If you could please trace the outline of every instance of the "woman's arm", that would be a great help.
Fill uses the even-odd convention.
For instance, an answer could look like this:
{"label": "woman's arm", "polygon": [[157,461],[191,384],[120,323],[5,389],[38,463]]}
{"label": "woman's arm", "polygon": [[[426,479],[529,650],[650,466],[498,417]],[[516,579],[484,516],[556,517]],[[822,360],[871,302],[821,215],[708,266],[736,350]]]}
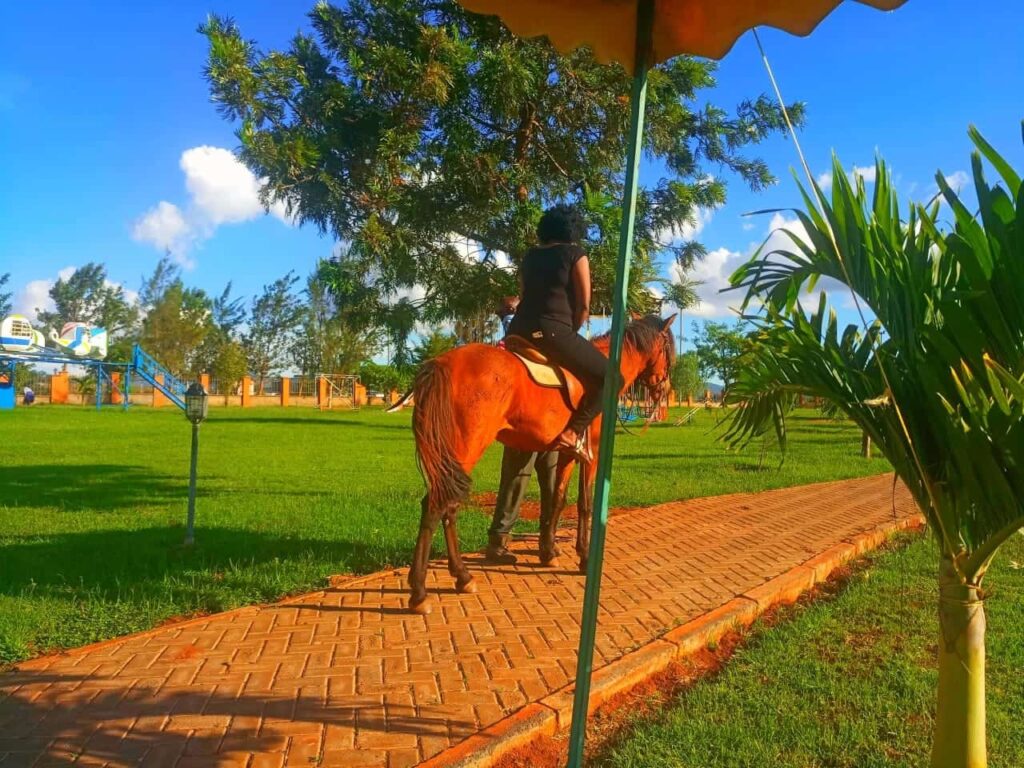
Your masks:
{"label": "woman's arm", "polygon": [[587,255],[582,255],[574,264],[572,272],[572,279],[575,301],[573,322],[575,330],[579,331],[588,320],[590,315],[591,283],[589,261]]}

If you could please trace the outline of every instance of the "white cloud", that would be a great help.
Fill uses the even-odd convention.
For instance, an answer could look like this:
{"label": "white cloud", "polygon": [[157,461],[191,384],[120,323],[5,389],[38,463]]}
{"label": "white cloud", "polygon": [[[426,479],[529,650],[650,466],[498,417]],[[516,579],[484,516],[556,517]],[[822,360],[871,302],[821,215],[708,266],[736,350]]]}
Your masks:
{"label": "white cloud", "polygon": [[748,258],[744,254],[723,248],[719,248],[710,252],[685,275],[679,265],[674,263],[670,266],[669,277],[670,281],[692,280],[701,282],[696,289],[700,302],[697,306],[686,309],[686,314],[699,317],[718,317],[732,314],[737,310],[742,299],[741,292],[720,293],[729,286],[729,277]]}
{"label": "white cloud", "polygon": [[195,237],[193,225],[187,222],[180,209],[172,203],[161,201],[136,221],[131,234],[135,240],[152,244],[158,250],[170,252],[179,263],[190,266],[187,253]]}
{"label": "white cloud", "polygon": [[[13,302],[13,309],[15,313],[25,315],[32,322],[36,321],[38,311],[50,312],[55,310],[55,305],[48,293],[57,281],[51,277],[29,281],[15,296]],[[76,272],[76,267],[70,265],[60,270],[57,275],[57,279],[67,280]]]}
{"label": "white cloud", "polygon": [[959,192],[971,184],[971,178],[964,170],[958,170],[951,174],[945,176],[944,178],[947,184],[952,188],[954,192]]}
{"label": "white cloud", "polygon": [[[75,273],[78,267],[68,266],[58,271],[56,278],[46,278],[29,281],[14,297],[13,306],[14,312],[25,315],[32,322],[37,322],[37,309],[46,312],[54,311],[56,307],[49,293],[58,280],[68,281]],[[123,284],[105,279],[104,284],[108,287],[123,289],[125,298],[129,304],[134,305],[138,303],[138,291],[126,289]]]}
{"label": "white cloud", "polygon": [[713,218],[714,209],[704,208],[696,208],[693,213],[690,220],[685,223],[681,228],[673,232],[671,228],[667,228],[657,233],[658,242],[666,244],[676,244],[696,238]]}
{"label": "white cloud", "polygon": [[[185,183],[193,204],[209,223],[215,226],[225,223],[237,223],[252,220],[266,213],[260,198],[260,192],[267,180],[258,178],[227,149],[209,146],[201,146],[184,151],[179,164],[185,175]],[[271,206],[270,213],[283,221],[288,221],[282,204],[276,202]]]}
{"label": "white cloud", "polygon": [[877,170],[875,166],[869,166],[863,167],[855,165],[849,175],[851,182],[855,182],[858,177],[864,180],[865,183],[874,183],[876,180],[876,176]]}
{"label": "white cloud", "polygon": [[833,175],[831,171],[827,171],[820,174],[817,178],[817,182],[822,191],[826,191],[832,187]]}
{"label": "white cloud", "polygon": [[[193,247],[212,236],[220,225],[251,221],[268,213],[260,200],[260,191],[267,180],[258,178],[227,149],[209,146],[200,146],[183,151],[179,165],[185,177],[185,186],[189,196],[189,203],[185,210],[170,202],[162,201],[141,216],[134,224],[132,234],[137,241],[150,243],[160,251],[169,251],[176,261],[187,267],[193,266],[188,254]],[[283,201],[275,201],[270,205],[269,214],[290,225],[294,223],[293,217],[289,217]]]}
{"label": "white cloud", "polygon": [[49,295],[49,290],[53,287],[54,280],[41,279],[28,282],[15,296],[13,302],[13,308],[15,313],[24,315],[29,318],[30,322],[36,320],[37,310],[48,311],[53,311],[55,307],[53,302]]}

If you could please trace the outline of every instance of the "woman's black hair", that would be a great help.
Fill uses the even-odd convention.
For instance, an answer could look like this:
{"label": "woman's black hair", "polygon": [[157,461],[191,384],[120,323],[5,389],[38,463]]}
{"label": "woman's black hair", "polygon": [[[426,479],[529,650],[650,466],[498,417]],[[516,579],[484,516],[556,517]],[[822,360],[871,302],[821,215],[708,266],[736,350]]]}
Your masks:
{"label": "woman's black hair", "polygon": [[537,228],[537,236],[541,243],[559,242],[578,243],[586,237],[586,226],[583,218],[576,208],[570,205],[561,204],[548,209],[543,213]]}

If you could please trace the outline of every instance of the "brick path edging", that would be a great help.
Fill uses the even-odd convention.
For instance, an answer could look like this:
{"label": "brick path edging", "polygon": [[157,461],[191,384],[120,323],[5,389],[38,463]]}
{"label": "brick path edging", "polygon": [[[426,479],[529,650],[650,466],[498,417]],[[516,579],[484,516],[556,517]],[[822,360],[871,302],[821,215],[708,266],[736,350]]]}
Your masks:
{"label": "brick path edging", "polygon": [[[720,639],[729,632],[750,625],[770,607],[795,602],[801,594],[825,580],[840,566],[880,546],[899,531],[924,526],[924,515],[914,514],[902,520],[887,522],[869,531],[845,539],[839,544],[708,612],[668,632],[659,638],[593,672],[588,703],[588,717],[603,704],[615,696],[631,689],[665,669],[675,660],[684,658]],[[421,768],[488,768],[509,752],[524,746],[539,737],[552,735],[569,728],[575,685],[571,683],[554,693],[521,709],[420,764]]]}

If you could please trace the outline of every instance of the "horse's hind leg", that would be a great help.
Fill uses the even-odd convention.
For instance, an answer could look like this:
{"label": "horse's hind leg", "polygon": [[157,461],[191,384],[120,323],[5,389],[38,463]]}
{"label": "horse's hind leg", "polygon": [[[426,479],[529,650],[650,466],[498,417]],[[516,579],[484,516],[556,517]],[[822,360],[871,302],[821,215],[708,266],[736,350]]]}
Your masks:
{"label": "horse's hind leg", "polygon": [[[560,516],[566,505],[566,499],[568,486],[575,463],[574,457],[567,453],[560,453],[556,471],[555,496],[550,515],[544,514],[541,520],[540,543],[539,547],[541,564],[550,567],[558,567],[557,557],[560,553],[555,542],[555,537]],[[546,508],[541,511],[547,513]]]}
{"label": "horse's hind leg", "polygon": [[421,505],[421,518],[419,531],[409,575],[409,584],[411,592],[410,603],[410,611],[426,616],[433,608],[427,598],[425,583],[432,541],[440,515],[438,511],[430,509],[428,496],[424,496]]}
{"label": "horse's hind leg", "polygon": [[449,572],[456,580],[456,591],[460,593],[477,593],[477,588],[461,557],[457,531],[457,521],[458,505],[453,505],[442,519],[448,555],[448,564]]}

